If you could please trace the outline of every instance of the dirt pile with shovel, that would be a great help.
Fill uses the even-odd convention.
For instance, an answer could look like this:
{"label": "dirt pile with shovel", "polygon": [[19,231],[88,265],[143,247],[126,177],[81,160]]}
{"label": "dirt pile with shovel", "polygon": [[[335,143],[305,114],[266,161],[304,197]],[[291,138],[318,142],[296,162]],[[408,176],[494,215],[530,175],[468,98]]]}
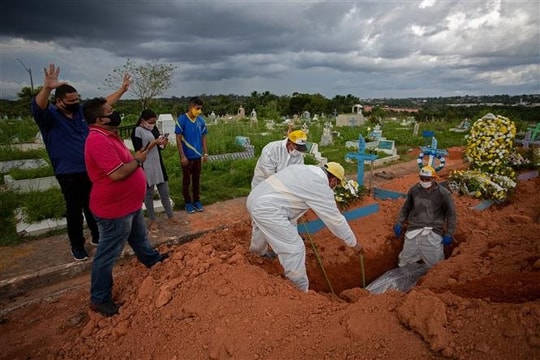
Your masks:
{"label": "dirt pile with shovel", "polygon": [[[262,259],[247,252],[251,230],[248,216],[244,209],[233,209],[222,217],[223,229],[203,236],[189,243],[170,247],[171,258],[149,270],[132,259],[115,267],[115,300],[123,303],[120,314],[109,319],[88,311],[88,287],[77,287],[7,314],[2,322],[2,359],[52,358],[109,359],[374,359],[527,359],[540,358],[540,204],[538,200],[539,178],[520,182],[511,201],[503,206],[495,205],[483,211],[472,209],[479,201],[454,195],[458,213],[458,227],[454,244],[447,249],[447,259],[431,269],[408,294],[391,291],[376,296],[363,289],[360,263],[354,252],[324,229],[312,234],[334,292],[330,291],[310,244],[306,241],[308,269],[311,290],[306,294],[300,292],[283,277],[279,262]],[[357,206],[379,203],[379,212],[349,222],[366,249],[364,257],[365,277],[368,283],[395,266],[402,243],[393,237],[392,224],[404,199],[379,201],[367,196]],[[417,174],[411,174],[384,184],[387,189],[404,193],[417,179]]]}

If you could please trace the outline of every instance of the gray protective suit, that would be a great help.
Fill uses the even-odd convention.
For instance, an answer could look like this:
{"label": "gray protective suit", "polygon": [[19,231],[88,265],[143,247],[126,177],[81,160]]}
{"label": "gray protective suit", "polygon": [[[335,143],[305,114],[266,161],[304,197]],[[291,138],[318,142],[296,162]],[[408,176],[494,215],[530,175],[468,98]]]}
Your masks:
{"label": "gray protective suit", "polygon": [[253,189],[247,199],[247,207],[253,222],[260,230],[259,236],[252,237],[250,251],[263,254],[269,244],[277,255],[287,277],[302,291],[307,292],[309,287],[305,264],[305,245],[297,230],[296,225],[297,220],[311,208],[334,235],[341,239],[350,247],[355,247],[357,240],[345,218],[340,212],[335,201],[333,192],[329,185],[327,175],[322,168],[311,165],[291,165],[266,179]]}

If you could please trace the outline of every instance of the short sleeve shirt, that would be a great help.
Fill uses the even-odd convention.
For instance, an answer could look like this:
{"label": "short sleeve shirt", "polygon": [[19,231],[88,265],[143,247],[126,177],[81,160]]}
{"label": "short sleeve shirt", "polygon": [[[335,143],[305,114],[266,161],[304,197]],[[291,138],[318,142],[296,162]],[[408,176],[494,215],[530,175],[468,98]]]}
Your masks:
{"label": "short sleeve shirt", "polygon": [[91,125],[85,148],[85,158],[87,171],[92,184],[92,188],[90,196],[90,209],[98,217],[111,219],[125,216],[141,208],[145,196],[146,188],[145,175],[142,168],[138,168],[125,179],[118,181],[113,180],[108,176],[126,163],[133,161],[134,157],[117,134]]}
{"label": "short sleeve shirt", "polygon": [[203,148],[202,139],[208,132],[204,119],[199,115],[193,122],[185,113],[178,117],[175,129],[175,134],[179,134],[183,136],[182,145],[185,156],[189,159],[198,159],[202,157],[203,153]]}

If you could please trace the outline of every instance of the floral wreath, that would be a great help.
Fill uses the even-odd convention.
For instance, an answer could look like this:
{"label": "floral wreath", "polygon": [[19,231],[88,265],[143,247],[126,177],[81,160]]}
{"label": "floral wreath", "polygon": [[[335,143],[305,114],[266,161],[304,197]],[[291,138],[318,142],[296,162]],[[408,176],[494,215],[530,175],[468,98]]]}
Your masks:
{"label": "floral wreath", "polygon": [[[438,172],[442,169],[443,169],[446,163],[445,157],[443,155],[437,154],[433,154],[435,155],[428,155],[438,159],[439,161],[439,165],[435,168],[434,168],[436,172]],[[417,164],[420,169],[424,167],[423,159],[428,154],[424,154],[424,152],[420,152],[417,159]]]}

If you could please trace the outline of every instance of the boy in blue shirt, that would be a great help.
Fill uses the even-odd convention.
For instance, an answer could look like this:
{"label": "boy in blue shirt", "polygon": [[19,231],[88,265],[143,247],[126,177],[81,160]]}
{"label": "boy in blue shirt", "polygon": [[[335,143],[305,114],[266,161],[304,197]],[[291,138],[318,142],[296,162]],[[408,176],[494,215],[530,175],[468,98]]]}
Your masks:
{"label": "boy in blue shirt", "polygon": [[[187,213],[191,214],[197,211],[202,212],[204,209],[200,200],[200,177],[202,166],[202,162],[207,160],[208,155],[206,139],[207,129],[205,121],[200,115],[202,112],[203,101],[198,97],[194,97],[190,99],[188,111],[178,117],[177,122],[175,127],[176,141],[179,153],[183,176],[182,187],[183,195],[185,202],[185,209]],[[192,187],[192,197],[190,193],[190,184]]]}

